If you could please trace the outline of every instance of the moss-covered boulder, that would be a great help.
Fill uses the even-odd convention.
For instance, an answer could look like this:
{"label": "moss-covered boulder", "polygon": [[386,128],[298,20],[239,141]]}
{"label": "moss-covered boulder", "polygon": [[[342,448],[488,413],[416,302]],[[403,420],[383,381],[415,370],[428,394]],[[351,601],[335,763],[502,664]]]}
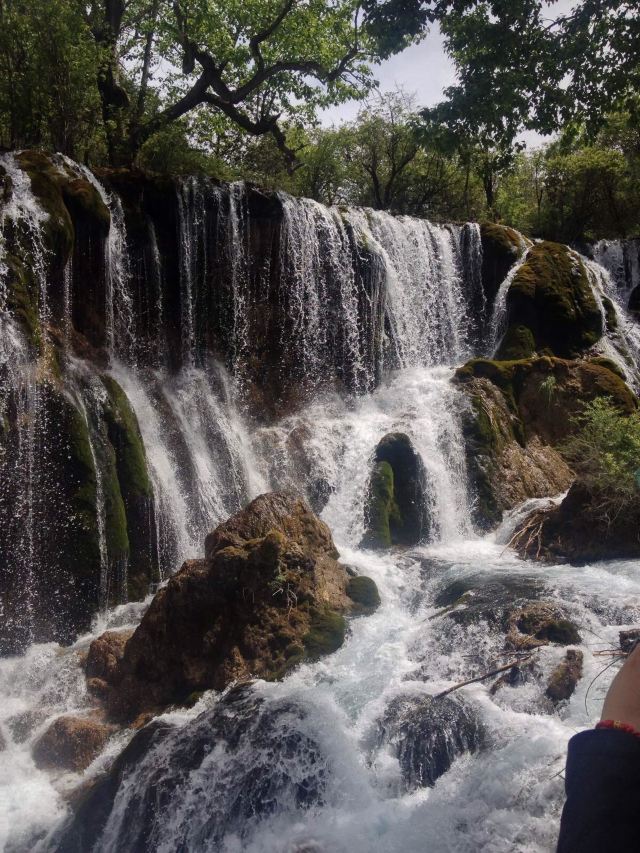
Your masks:
{"label": "moss-covered boulder", "polygon": [[483,256],[482,261],[482,274],[483,286],[487,300],[492,305],[499,288],[513,265],[524,253],[526,246],[525,238],[514,229],[494,223],[484,223],[480,225]]}
{"label": "moss-covered boulder", "polygon": [[508,325],[504,349],[499,350],[498,357],[505,358],[514,353],[521,357],[531,355],[530,346],[532,337],[537,352],[546,352],[563,357],[573,357],[592,347],[601,337],[604,331],[604,322],[600,308],[593,294],[586,269],[578,255],[566,246],[543,241],[530,249],[525,262],[516,273],[507,295],[507,317]]}
{"label": "moss-covered boulder", "polygon": [[[315,659],[336,650],[344,641],[347,627],[345,615],[362,610],[348,595],[349,574],[336,560],[337,553],[329,530],[312,512],[300,497],[287,493],[264,494],[219,527],[206,540],[206,559],[188,561],[157,594],[121,656],[114,656],[115,672],[106,667],[103,678],[92,678],[93,694],[104,697],[112,717],[131,720],[141,713],[157,711],[172,702],[185,702],[194,692],[227,686],[230,682],[255,676],[269,679],[283,677],[298,661]],[[90,659],[101,657],[90,652]]]}
{"label": "moss-covered boulder", "polygon": [[104,418],[107,426],[108,438],[114,450],[118,485],[126,517],[127,545],[128,556],[127,593],[130,599],[142,598],[148,592],[149,584],[159,579],[159,569],[157,562],[156,528],[154,514],[153,490],[148,473],[145,451],[136,416],[123,390],[111,376],[103,375],[102,380],[107,392],[107,402],[104,408]]}
{"label": "moss-covered boulder", "polygon": [[555,448],[575,429],[575,421],[585,402],[600,396],[610,397],[625,414],[636,410],[637,399],[620,375],[601,360],[568,360],[545,356],[507,361],[474,359],[456,372],[456,380],[470,402],[463,422],[469,475],[475,499],[474,520],[484,530],[499,522],[503,513],[529,498],[551,496],[567,490],[574,476]]}
{"label": "moss-covered boulder", "polygon": [[346,590],[348,596],[362,612],[368,613],[372,612],[380,606],[381,601],[377,586],[371,578],[359,575],[349,579]]}
{"label": "moss-covered boulder", "polygon": [[374,465],[369,483],[367,503],[365,509],[366,530],[363,540],[364,547],[383,548],[396,544],[403,545],[413,545],[427,538],[430,532],[430,519],[427,509],[427,474],[421,459],[415,450],[410,439],[403,433],[391,433],[381,438],[374,455]]}

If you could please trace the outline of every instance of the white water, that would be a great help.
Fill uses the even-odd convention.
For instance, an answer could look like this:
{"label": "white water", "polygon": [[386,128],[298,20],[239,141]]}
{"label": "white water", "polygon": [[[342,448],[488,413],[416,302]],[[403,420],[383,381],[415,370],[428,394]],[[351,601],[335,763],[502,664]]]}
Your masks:
{"label": "white water", "polygon": [[[153,482],[161,568],[166,577],[184,558],[201,554],[205,533],[250,498],[266,489],[293,486],[314,493],[320,480],[330,496],[322,514],[333,530],[343,561],[375,579],[384,604],[374,616],[353,620],[343,649],[317,664],[303,666],[281,683],[254,685],[267,710],[289,704],[302,712],[286,715],[265,745],[248,733],[234,752],[219,743],[158,811],[154,826],[154,850],[295,851],[390,851],[528,853],[553,850],[562,795],[562,770],[568,737],[597,717],[598,704],[611,672],[601,678],[584,708],[587,687],[603,664],[592,652],[616,643],[617,630],[640,620],[640,578],[631,562],[580,568],[529,566],[506,550],[511,520],[494,537],[477,538],[470,528],[460,417],[464,403],[450,382],[450,366],[472,354],[479,330],[467,304],[479,265],[477,229],[447,228],[371,212],[327,210],[311,202],[286,201],[280,263],[290,267],[290,329],[282,344],[296,348],[313,383],[326,366],[336,340],[362,396],[321,393],[303,410],[268,427],[252,428],[238,408],[236,383],[217,365],[197,361],[198,289],[205,280],[206,253],[196,246],[207,238],[193,196],[183,196],[181,231],[184,310],[181,327],[185,366],[178,375],[139,367],[128,346],[113,345],[111,370],[137,413]],[[564,605],[582,631],[586,670],[574,698],[555,715],[542,696],[544,679],[563,652],[551,647],[540,652],[540,679],[490,695],[487,684],[465,688],[463,695],[485,724],[489,744],[479,755],[459,757],[433,789],[407,788],[391,748],[375,738],[377,722],[393,699],[434,693],[486,669],[501,656],[503,636],[484,621],[462,628],[435,608],[436,596],[451,582],[523,581],[532,574],[548,588],[544,596]],[[98,617],[92,633],[67,650],[52,644],[32,645],[23,657],[0,660],[0,731],[8,746],[0,768],[0,846],[9,853],[56,848],[55,831],[69,811],[64,795],[108,767],[132,733],[119,733],[84,774],[50,773],[35,768],[30,748],[56,715],[89,709],[80,660],[91,639],[110,627],[135,626],[145,607],[125,605]],[[375,553],[359,550],[370,461],[380,438],[392,430],[408,433],[429,474],[433,541],[410,552]],[[146,788],[151,770],[169,775],[176,769],[156,757],[129,776],[95,851],[126,853],[130,831],[126,809],[130,796]],[[114,324],[127,313],[126,233],[116,215],[108,250]],[[239,358],[250,344],[244,246],[238,250],[232,296],[234,357]],[[358,328],[359,283],[352,252],[353,240],[377,258],[372,283],[387,282],[386,298],[373,289],[368,329]],[[251,810],[234,819],[230,806],[267,766],[276,808],[263,816]],[[188,734],[197,716],[221,700],[209,692],[192,711],[166,714],[167,721]],[[286,780],[314,779],[324,791],[319,801],[301,806]],[[242,189],[235,187],[230,201],[228,251],[242,232]],[[341,328],[335,340],[325,312],[328,290],[337,286]],[[288,753],[279,746],[292,730],[315,746]],[[16,732],[17,716],[29,712],[33,726],[23,739]],[[388,368],[380,386],[373,390],[375,375],[386,359]]]}

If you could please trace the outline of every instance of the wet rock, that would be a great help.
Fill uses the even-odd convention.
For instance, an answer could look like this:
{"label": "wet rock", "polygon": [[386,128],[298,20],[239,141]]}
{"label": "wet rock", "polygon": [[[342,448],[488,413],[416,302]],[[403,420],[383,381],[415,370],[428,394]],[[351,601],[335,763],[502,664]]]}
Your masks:
{"label": "wet rock", "polygon": [[4,751],[6,748],[6,741],[3,734],[1,730],[0,731],[0,752]]}
{"label": "wet rock", "polygon": [[475,494],[474,521],[481,529],[489,529],[499,522],[504,512],[515,507],[527,499],[552,496],[568,489],[575,477],[555,448],[574,430],[574,418],[581,412],[584,402],[603,396],[611,398],[624,413],[635,411],[638,402],[619,374],[600,361],[572,361],[546,357],[506,361],[474,359],[456,372],[456,381],[469,400],[469,405],[463,424],[468,468],[472,489]]}
{"label": "wet rock", "polygon": [[389,744],[399,761],[406,790],[433,786],[438,778],[448,771],[456,757],[464,753],[477,753],[486,741],[485,732],[477,714],[468,703],[456,697],[450,696],[439,698],[428,696],[401,696],[391,701],[378,725],[379,744]]}
{"label": "wet rock", "polygon": [[542,598],[545,592],[544,584],[534,578],[520,577],[508,578],[495,578],[475,575],[448,585],[435,597],[435,606],[444,608],[439,616],[465,628],[480,623],[486,623],[494,632],[504,634],[506,647],[516,651],[528,651],[549,643],[563,645],[578,644],[581,640],[578,630],[563,607],[552,601],[547,601]]}
{"label": "wet rock", "polygon": [[516,664],[500,676],[492,685],[489,692],[493,697],[502,687],[515,688],[520,687],[528,682],[534,674],[534,667],[533,663],[528,663],[523,665]]}
{"label": "wet rock", "polygon": [[242,839],[250,835],[257,822],[272,813],[298,812],[321,802],[329,779],[329,769],[321,747],[315,739],[306,708],[288,700],[265,700],[248,686],[234,688],[213,707],[180,727],[156,720],[137,733],[109,771],[82,798],[69,821],[55,841],[56,849],[72,853],[89,850],[99,841],[117,798],[126,811],[128,820],[116,824],[117,837],[108,836],[117,849],[145,850],[162,828],[167,844],[174,849],[220,849],[226,833]]}
{"label": "wet rock", "polygon": [[640,640],[640,628],[637,628],[619,632],[619,641],[621,650],[626,653],[629,654]]}
{"label": "wet rock", "polygon": [[561,645],[577,644],[582,641],[576,625],[566,615],[563,609],[552,602],[539,601],[528,604],[520,609],[512,611],[509,615],[508,624],[508,638],[511,645],[518,650],[525,650],[549,643]]}
{"label": "wet rock", "polygon": [[80,771],[86,768],[102,750],[113,730],[112,726],[84,717],[67,716],[56,719],[33,746],[32,752],[36,765],[41,768]]}
{"label": "wet rock", "polygon": [[482,223],[481,228],[481,235],[483,255],[482,264],[482,278],[484,290],[488,304],[492,305],[499,288],[512,266],[523,254],[525,247],[525,238],[512,228],[492,223]]}
{"label": "wet rock", "polygon": [[113,717],[130,720],[145,712],[155,711],[173,702],[183,703],[195,692],[210,689],[222,689],[233,681],[252,677],[279,678],[304,658],[314,659],[337,650],[344,641],[347,627],[344,615],[362,608],[347,595],[348,573],[336,560],[337,552],[328,527],[315,516],[303,500],[293,493],[273,493],[261,496],[216,529],[206,540],[206,559],[188,561],[157,594],[135,632],[128,641],[114,671],[104,668],[100,671],[109,688],[106,702]]}
{"label": "wet rock", "polygon": [[374,466],[370,480],[368,501],[365,511],[368,526],[363,541],[364,547],[383,548],[392,545],[413,545],[429,537],[430,519],[426,508],[427,476],[425,468],[407,435],[400,433],[390,433],[380,441],[375,451]]}
{"label": "wet rock", "polygon": [[569,649],[566,653],[564,659],[552,672],[547,683],[546,695],[555,704],[569,699],[573,694],[578,682],[582,676],[583,668],[583,651]]}
{"label": "wet rock", "polygon": [[349,579],[346,589],[347,594],[362,612],[369,613],[377,609],[381,603],[380,596],[376,584],[371,578],[364,576],[356,576]]}
{"label": "wet rock", "polygon": [[133,632],[129,631],[120,632],[112,631],[107,631],[91,643],[85,665],[85,673],[88,679],[95,678],[110,681],[115,677],[119,664],[123,657],[126,644]]}
{"label": "wet rock", "polygon": [[605,517],[598,508],[596,499],[581,481],[577,481],[559,505],[534,513],[522,522],[515,534],[513,546],[523,558],[557,562],[567,562],[579,565],[597,560],[632,559],[640,556],[640,510],[636,505],[612,519]]}

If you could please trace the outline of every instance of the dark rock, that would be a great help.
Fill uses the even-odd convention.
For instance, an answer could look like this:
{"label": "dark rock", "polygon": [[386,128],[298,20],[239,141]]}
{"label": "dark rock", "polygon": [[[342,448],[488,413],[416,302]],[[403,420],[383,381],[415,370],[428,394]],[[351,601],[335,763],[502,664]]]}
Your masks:
{"label": "dark rock", "polygon": [[[212,708],[179,728],[156,720],[137,733],[106,775],[87,791],[56,841],[56,849],[71,853],[89,850],[99,841],[117,796],[127,813],[127,820],[119,825],[120,836],[109,839],[118,849],[143,850],[171,825],[171,836],[166,842],[174,849],[208,850],[221,849],[225,834],[246,840],[259,820],[270,814],[307,809],[322,802],[329,777],[327,762],[310,729],[306,708],[287,700],[264,701],[247,686],[233,689]],[[202,806],[194,811],[189,806],[196,795]]]}
{"label": "dark rock", "polygon": [[457,581],[447,586],[436,596],[435,605],[443,608],[441,616],[455,624],[465,627],[484,621],[491,630],[504,635],[506,647],[518,651],[527,651],[549,643],[564,645],[575,644],[581,642],[578,630],[563,607],[554,602],[542,599],[545,591],[543,584],[534,578],[495,578],[482,575],[475,575],[462,581]]}
{"label": "dark rock", "polygon": [[114,728],[90,718],[68,716],[56,719],[33,746],[32,752],[36,765],[41,768],[64,769],[78,772],[86,768],[102,750]]}
{"label": "dark rock", "polygon": [[426,508],[427,474],[421,459],[414,449],[410,439],[402,433],[390,433],[380,441],[375,451],[374,466],[369,485],[369,495],[366,509],[367,529],[363,541],[365,547],[388,547],[393,544],[413,545],[428,538],[430,531],[430,519]]}
{"label": "dark rock", "polygon": [[619,632],[619,636],[620,648],[624,653],[629,654],[640,640],[640,628],[636,629],[632,629]]}
{"label": "dark rock", "polygon": [[573,694],[578,682],[582,676],[583,668],[583,653],[579,650],[567,650],[564,659],[554,670],[549,678],[546,691],[546,695],[555,704],[569,699]]}
{"label": "dark rock", "polygon": [[493,223],[482,223],[481,228],[481,235],[483,255],[482,272],[483,286],[488,304],[492,306],[499,288],[513,265],[522,255],[525,249],[525,240],[518,232],[511,228]]}
{"label": "dark rock", "polygon": [[400,696],[390,703],[378,725],[379,744],[389,744],[398,758],[406,790],[433,786],[438,778],[448,771],[456,757],[466,752],[475,753],[482,748],[486,740],[484,728],[475,711],[464,701],[452,696],[437,698],[429,696]]}
{"label": "dark rock", "polygon": [[577,481],[560,504],[549,509],[538,511],[524,520],[517,531],[513,544],[522,557],[556,562],[565,561],[578,565],[604,559],[632,559],[640,556],[640,510],[635,506],[626,513],[621,513],[612,519],[604,516],[597,506],[597,501],[582,481]]}

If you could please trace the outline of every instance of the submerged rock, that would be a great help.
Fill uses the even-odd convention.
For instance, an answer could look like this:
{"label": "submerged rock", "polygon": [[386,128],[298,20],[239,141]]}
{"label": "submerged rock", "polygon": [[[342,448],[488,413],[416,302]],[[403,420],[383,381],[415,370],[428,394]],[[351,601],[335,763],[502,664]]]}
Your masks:
{"label": "submerged rock", "polygon": [[402,433],[389,433],[379,443],[374,454],[374,466],[370,480],[367,505],[365,511],[367,527],[363,540],[364,547],[383,548],[396,544],[403,545],[414,545],[428,537],[430,530],[430,520],[426,506],[427,488],[427,473],[408,436]]}
{"label": "submerged rock", "polygon": [[406,790],[433,786],[438,778],[448,771],[456,757],[464,753],[477,753],[486,742],[485,730],[475,710],[465,701],[453,696],[439,698],[430,696],[401,696],[391,701],[378,725],[379,744],[389,744],[398,759]]}
{"label": "submerged rock", "polygon": [[78,801],[74,813],[50,849],[79,853],[92,849],[107,830],[110,843],[118,850],[144,850],[161,843],[169,849],[199,850],[218,849],[227,833],[241,839],[249,835],[260,820],[273,813],[298,812],[322,802],[329,775],[328,762],[313,732],[306,708],[288,699],[265,700],[247,685],[233,689],[211,708],[179,727],[156,720],[137,733],[106,775],[99,779]]}
{"label": "submerged rock", "polygon": [[109,737],[114,731],[113,727],[93,719],[75,716],[63,716],[55,720],[35,743],[32,750],[35,763],[39,768],[79,771],[84,770],[103,749]]}
{"label": "submerged rock", "polygon": [[104,636],[91,645],[87,674],[99,671],[103,684],[99,685],[113,717],[132,719],[144,712],[157,710],[172,702],[184,702],[196,691],[225,688],[231,681],[253,677],[278,678],[303,659],[313,659],[335,651],[344,641],[347,626],[343,615],[362,609],[362,602],[349,597],[349,574],[337,561],[337,552],[328,527],[314,515],[302,499],[291,493],[271,493],[258,498],[207,536],[204,560],[189,560],[157,595],[122,653],[112,637]]}

